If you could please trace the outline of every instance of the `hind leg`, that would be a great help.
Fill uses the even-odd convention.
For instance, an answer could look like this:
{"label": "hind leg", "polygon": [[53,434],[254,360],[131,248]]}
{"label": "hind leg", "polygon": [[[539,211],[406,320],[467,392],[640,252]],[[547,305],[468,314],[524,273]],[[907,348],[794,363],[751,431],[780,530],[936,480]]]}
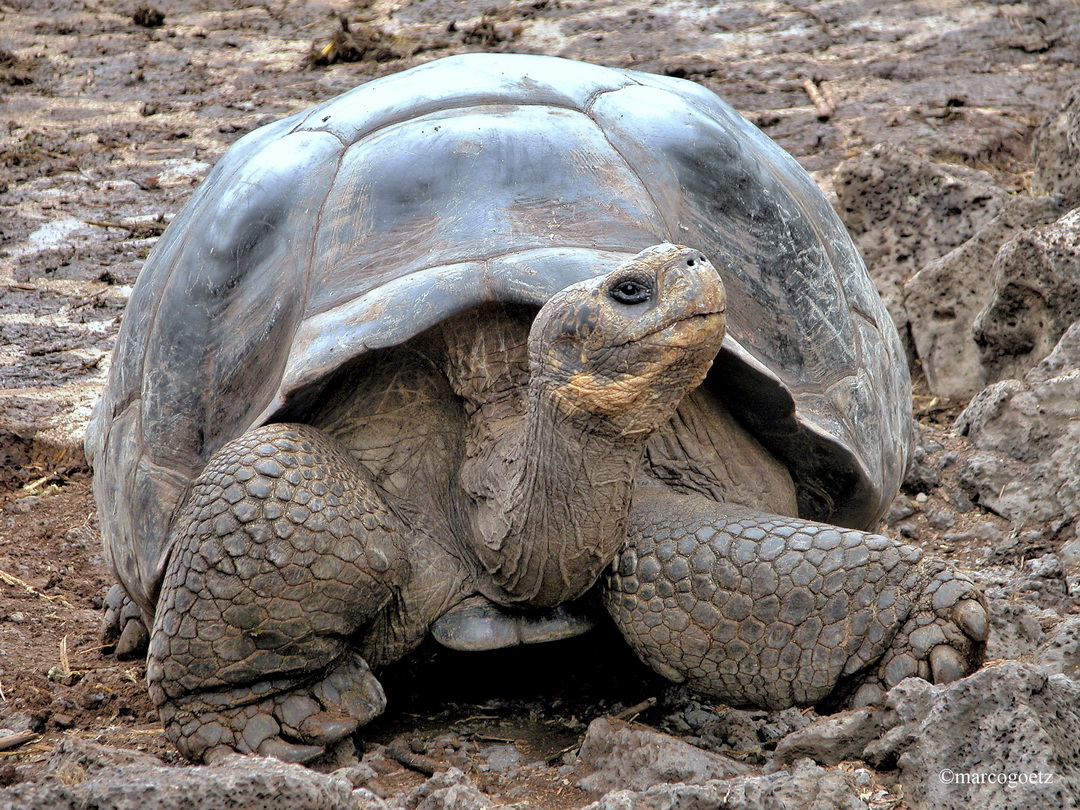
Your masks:
{"label": "hind leg", "polygon": [[938,560],[924,558],[919,550],[876,535],[721,505],[701,497],[684,496],[644,487],[635,495],[626,547],[618,554],[604,587],[604,599],[609,612],[637,654],[662,675],[730,704],[777,709],[793,706],[877,703],[887,689],[911,674],[943,683],[972,672],[981,659],[987,632],[985,603],[970,579]]}
{"label": "hind leg", "polygon": [[390,604],[409,574],[401,523],[381,501],[347,452],[319,431],[303,425],[270,425],[255,430],[220,449],[197,480],[178,522],[149,647],[148,682],[168,735],[188,759],[209,761],[230,751],[255,752],[297,762],[310,759],[381,712],[386,704],[383,690],[356,649],[356,634]]}

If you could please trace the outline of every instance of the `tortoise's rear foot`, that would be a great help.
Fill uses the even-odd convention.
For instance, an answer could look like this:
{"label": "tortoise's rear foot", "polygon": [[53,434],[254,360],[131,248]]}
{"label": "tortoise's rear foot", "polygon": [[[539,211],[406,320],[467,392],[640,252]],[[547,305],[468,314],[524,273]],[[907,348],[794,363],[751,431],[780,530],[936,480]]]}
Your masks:
{"label": "tortoise's rear foot", "polygon": [[175,700],[165,699],[158,708],[170,738],[181,752],[190,759],[211,763],[232,752],[256,753],[290,762],[306,762],[323,753],[327,745],[344,738],[385,710],[386,701],[382,687],[360,654],[347,653],[320,678],[301,680],[286,678],[263,680],[250,685],[210,692],[185,694]]}
{"label": "tortoise's rear foot", "polygon": [[886,691],[907,677],[916,676],[934,683],[949,683],[975,671],[983,659],[988,631],[988,617],[984,599],[970,578],[963,572],[948,568],[941,560],[922,560],[925,585],[890,645],[870,675],[850,698],[849,705],[856,707],[881,702]]}
{"label": "tortoise's rear foot", "polygon": [[112,646],[114,654],[121,660],[129,660],[144,657],[149,640],[149,632],[140,609],[128,595],[122,585],[114,584],[107,593],[105,600],[105,610],[100,629],[100,641],[106,647]]}
{"label": "tortoise's rear foot", "polygon": [[158,707],[168,736],[190,760],[214,759],[227,752],[258,753],[292,761],[307,761],[381,712],[385,705],[384,693],[357,649],[367,625],[390,604],[409,573],[399,520],[383,504],[357,464],[334,440],[311,427],[296,425],[269,425],[255,430],[219,450],[196,481],[176,530],[149,648],[147,676],[152,700]]}

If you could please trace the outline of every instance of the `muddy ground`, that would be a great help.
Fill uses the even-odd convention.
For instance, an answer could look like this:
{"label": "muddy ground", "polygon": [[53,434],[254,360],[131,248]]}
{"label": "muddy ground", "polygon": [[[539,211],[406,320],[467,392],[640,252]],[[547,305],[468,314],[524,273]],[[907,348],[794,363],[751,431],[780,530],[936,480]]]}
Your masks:
{"label": "muddy ground", "polygon": [[[118,662],[99,646],[96,624],[110,576],[104,568],[80,434],[104,375],[130,287],[156,238],[230,143],[254,128],[376,77],[449,54],[487,50],[553,54],[693,79],[716,91],[798,158],[828,192],[838,165],[884,141],[939,161],[985,170],[1003,187],[1022,193],[1029,184],[1031,133],[1066,88],[1080,80],[1080,4],[1073,2],[996,3],[947,0],[711,3],[688,0],[536,0],[529,2],[270,0],[261,3],[191,0],[0,0],[0,728],[32,728],[36,737],[0,754],[0,787],[33,777],[60,739],[70,735],[173,757],[143,691],[140,662]],[[427,649],[388,679],[393,710],[366,737],[385,744],[408,731],[425,754],[469,766],[482,789],[500,803],[571,809],[588,803],[559,758],[580,741],[586,722],[665,691],[616,644],[567,642],[556,647],[468,660]],[[962,454],[966,448],[948,427],[964,403],[928,398],[916,385],[916,414],[928,434]],[[925,522],[908,534],[929,550],[972,564],[978,557]],[[386,789],[423,777],[406,767],[385,774]],[[978,511],[956,517],[968,526],[993,517]],[[663,725],[660,708],[642,718]]]}

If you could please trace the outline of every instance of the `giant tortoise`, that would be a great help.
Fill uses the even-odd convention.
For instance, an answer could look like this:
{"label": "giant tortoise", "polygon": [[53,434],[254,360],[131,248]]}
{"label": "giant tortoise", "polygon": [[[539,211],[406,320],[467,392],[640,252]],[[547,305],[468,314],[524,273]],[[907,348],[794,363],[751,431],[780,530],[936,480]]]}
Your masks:
{"label": "giant tortoise", "polygon": [[235,749],[305,762],[382,711],[386,699],[375,673],[431,636],[452,648],[488,649],[573,635],[589,628],[588,608],[603,609],[640,658],[665,677],[732,706],[867,705],[907,675],[948,682],[977,667],[988,627],[983,599],[966,576],[908,546],[872,533],[908,467],[911,440],[909,379],[897,335],[846,232],[820,191],[796,162],[712,93],[687,81],[539,56],[475,54],[444,59],[380,79],[251,133],[230,149],[159,241],[135,285],[87,441],[107,558],[150,631],[148,685],[170,738],[189,759],[212,760]]}

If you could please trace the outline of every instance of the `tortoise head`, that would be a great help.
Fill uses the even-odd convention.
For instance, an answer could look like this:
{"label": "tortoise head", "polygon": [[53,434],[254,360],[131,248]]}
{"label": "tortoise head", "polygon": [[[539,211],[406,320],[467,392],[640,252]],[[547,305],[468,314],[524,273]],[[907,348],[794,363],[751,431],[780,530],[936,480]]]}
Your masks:
{"label": "tortoise head", "polygon": [[720,347],[725,333],[725,291],[717,271],[698,250],[664,243],[645,250],[607,274],[569,286],[552,296],[535,317],[528,340],[533,387],[548,394],[569,415],[587,415],[601,430],[605,424],[621,437],[643,438],[670,419],[683,396],[702,381]]}

